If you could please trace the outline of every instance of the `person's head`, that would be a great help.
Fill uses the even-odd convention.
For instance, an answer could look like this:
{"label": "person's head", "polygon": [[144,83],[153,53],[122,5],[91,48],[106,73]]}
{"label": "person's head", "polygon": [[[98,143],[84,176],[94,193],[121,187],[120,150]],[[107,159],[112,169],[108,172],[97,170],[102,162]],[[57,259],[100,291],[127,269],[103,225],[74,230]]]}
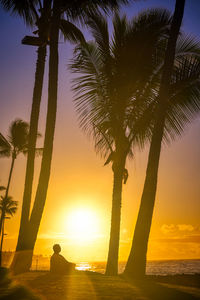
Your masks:
{"label": "person's head", "polygon": [[58,254],[59,252],[60,254],[61,248],[59,244],[58,244],[54,244],[53,249],[54,253]]}

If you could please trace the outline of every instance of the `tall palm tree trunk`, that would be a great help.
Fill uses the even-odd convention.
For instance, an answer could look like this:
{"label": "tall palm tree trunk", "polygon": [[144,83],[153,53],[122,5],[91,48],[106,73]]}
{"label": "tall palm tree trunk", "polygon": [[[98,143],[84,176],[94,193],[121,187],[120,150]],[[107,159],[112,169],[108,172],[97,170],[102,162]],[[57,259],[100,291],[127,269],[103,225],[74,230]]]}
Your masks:
{"label": "tall palm tree trunk", "polygon": [[55,126],[56,119],[57,101],[57,92],[58,70],[58,43],[59,31],[60,9],[60,0],[55,0],[53,7],[53,13],[51,30],[50,35],[50,46],[49,69],[48,98],[48,104],[46,126],[45,136],[42,161],[40,173],[39,181],[30,220],[28,226],[27,234],[25,235],[23,243],[23,251],[22,256],[19,250],[16,254],[12,264],[12,269],[15,273],[24,272],[30,269],[32,259],[33,251],[35,244],[43,211],[46,198],[50,174],[51,163],[52,157]]}
{"label": "tall palm tree trunk", "polygon": [[39,29],[39,38],[45,43],[38,47],[37,54],[37,58],[35,76],[35,81],[33,93],[31,114],[30,119],[29,139],[28,144],[28,155],[27,160],[25,181],[23,199],[21,218],[20,227],[17,244],[16,251],[20,251],[24,248],[23,243],[27,230],[30,212],[30,207],[31,201],[34,172],[35,153],[37,136],[38,132],[38,125],[42,93],[44,76],[46,56],[47,51],[48,27],[48,16],[51,3],[49,0],[44,0],[44,5],[43,10],[41,13],[41,19]]}
{"label": "tall palm tree trunk", "polygon": [[3,218],[2,229],[2,233],[0,245],[0,268],[2,265],[2,252],[3,246],[4,232],[5,218],[5,214],[2,213],[3,217],[2,220]]}
{"label": "tall palm tree trunk", "polygon": [[7,198],[9,191],[11,181],[13,170],[16,157],[15,149],[12,155],[12,158],[10,170],[9,175],[8,181],[6,189],[5,198]]}
{"label": "tall palm tree trunk", "polygon": [[162,140],[164,128],[166,107],[169,94],[170,80],[174,61],[176,44],[182,21],[184,9],[185,0],[177,0],[176,3],[175,10],[172,22],[170,35],[167,46],[160,89],[159,98],[159,105],[157,113],[157,119],[155,123],[149,154],[146,176],[142,197],[134,234],[132,245],[127,264],[125,268],[124,274],[130,277],[142,278],[145,274],[146,264],[146,258],[149,236],[151,225],[156,193],[159,162]]}
{"label": "tall palm tree trunk", "polygon": [[60,11],[60,0],[55,0],[53,8],[53,14],[50,47],[49,72],[48,97],[48,105],[45,136],[42,162],[40,174],[39,181],[34,204],[30,220],[30,230],[32,237],[32,247],[34,247],[41,220],[45,202],[46,198],[50,174],[51,165],[53,149],[53,145],[55,128],[57,107],[57,99],[58,77],[58,43],[59,33]]}
{"label": "tall palm tree trunk", "polygon": [[130,277],[141,277],[145,275],[146,263],[146,258],[148,242],[152,219],[155,200],[157,184],[158,170],[161,147],[162,137],[163,135],[164,119],[161,114],[156,127],[155,128],[152,138],[149,154],[146,175],[140,207],[135,228],[133,240],[131,250],[129,256],[124,273]]}
{"label": "tall palm tree trunk", "polygon": [[111,221],[110,238],[108,256],[106,268],[106,275],[117,275],[118,273],[118,260],[119,248],[120,232],[121,210],[122,190],[123,178],[123,174],[125,166],[125,157],[124,157],[120,155],[118,162],[119,163],[115,162],[113,164],[113,174],[114,176],[113,189],[112,204]]}
{"label": "tall palm tree trunk", "polygon": [[26,171],[24,191],[20,227],[16,251],[19,251],[23,249],[23,245],[24,237],[28,228],[28,224],[30,211],[31,198],[34,173],[35,150],[38,130],[38,124],[41,100],[43,83],[45,65],[46,53],[46,45],[44,46],[40,46],[37,51],[38,55],[37,59],[35,77],[35,82],[33,95],[32,106],[30,121],[29,141],[28,148],[28,153]]}

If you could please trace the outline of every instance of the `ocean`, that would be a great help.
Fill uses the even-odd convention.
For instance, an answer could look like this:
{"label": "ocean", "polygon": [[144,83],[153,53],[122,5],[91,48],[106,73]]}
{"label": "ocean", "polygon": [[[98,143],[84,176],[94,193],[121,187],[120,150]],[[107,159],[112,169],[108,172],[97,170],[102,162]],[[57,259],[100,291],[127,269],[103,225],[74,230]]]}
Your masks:
{"label": "ocean", "polygon": [[[193,274],[200,273],[200,259],[190,259],[186,260],[168,260],[152,261],[148,261],[147,264],[147,269],[146,273],[149,275],[164,275],[187,274]],[[76,269],[79,270],[83,270],[92,271],[96,272],[103,273],[105,272],[106,262],[81,262],[76,264]],[[35,256],[33,260],[32,266],[31,270],[49,270],[49,262],[50,258],[48,257],[45,258],[41,256]],[[125,266],[125,262],[119,262],[119,273],[123,272]]]}

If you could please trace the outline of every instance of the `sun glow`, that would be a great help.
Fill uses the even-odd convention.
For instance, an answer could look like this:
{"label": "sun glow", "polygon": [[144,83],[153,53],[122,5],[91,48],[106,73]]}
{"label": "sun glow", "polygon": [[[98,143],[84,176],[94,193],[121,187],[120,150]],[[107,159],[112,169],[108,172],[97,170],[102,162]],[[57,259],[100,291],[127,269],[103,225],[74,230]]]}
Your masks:
{"label": "sun glow", "polygon": [[66,220],[66,229],[68,238],[75,241],[79,243],[88,242],[98,238],[100,231],[99,217],[96,212],[89,209],[83,208],[81,209],[77,209],[72,211],[67,215]]}

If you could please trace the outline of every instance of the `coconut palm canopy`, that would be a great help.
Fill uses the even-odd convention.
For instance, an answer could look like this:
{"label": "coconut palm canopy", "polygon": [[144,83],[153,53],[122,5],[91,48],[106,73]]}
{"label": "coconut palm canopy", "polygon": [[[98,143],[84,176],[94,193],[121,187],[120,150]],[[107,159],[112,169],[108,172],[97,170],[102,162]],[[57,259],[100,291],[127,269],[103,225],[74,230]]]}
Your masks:
{"label": "coconut palm canopy", "polygon": [[[147,90],[147,82],[152,79],[153,58],[154,53],[157,46],[164,38],[167,34],[170,17],[167,11],[154,10],[150,12],[145,12],[130,22],[125,17],[121,18],[116,14],[113,23],[114,30],[113,37],[109,37],[108,26],[105,19],[94,17],[89,23],[93,35],[96,43],[90,42],[85,45],[76,48],[73,62],[71,66],[72,71],[77,74],[84,74],[74,79],[75,104],[80,118],[80,126],[85,130],[95,135],[95,146],[97,151],[103,153],[104,156],[110,152],[118,134],[122,131],[124,135],[130,142],[135,134],[135,123],[145,110],[144,104],[145,94]],[[131,147],[128,153],[131,154]],[[140,143],[143,144],[143,138]],[[138,126],[142,130],[142,126]]]}
{"label": "coconut palm canopy", "polygon": [[[156,108],[164,57],[166,46],[166,38],[169,32],[170,16],[169,12],[165,10],[152,10],[141,14],[129,23],[125,17],[121,18],[117,14],[113,21],[114,32],[113,37],[109,37],[108,26],[105,19],[95,17],[88,23],[95,40],[75,48],[74,58],[70,66],[73,73],[78,74],[73,81],[73,90],[75,94],[75,103],[79,118],[80,125],[83,130],[94,136],[96,152],[100,152],[103,156],[107,156],[114,151],[116,138],[121,130],[129,143],[129,154],[132,155],[134,151],[132,147],[136,143],[143,147],[150,137]],[[197,83],[199,79],[199,41],[183,34],[179,38],[176,50],[176,59],[173,72],[168,110],[165,127],[164,141],[168,142],[176,136],[181,134],[186,123],[191,121],[199,109],[199,87]],[[112,160],[112,158],[105,162],[107,163]]]}

